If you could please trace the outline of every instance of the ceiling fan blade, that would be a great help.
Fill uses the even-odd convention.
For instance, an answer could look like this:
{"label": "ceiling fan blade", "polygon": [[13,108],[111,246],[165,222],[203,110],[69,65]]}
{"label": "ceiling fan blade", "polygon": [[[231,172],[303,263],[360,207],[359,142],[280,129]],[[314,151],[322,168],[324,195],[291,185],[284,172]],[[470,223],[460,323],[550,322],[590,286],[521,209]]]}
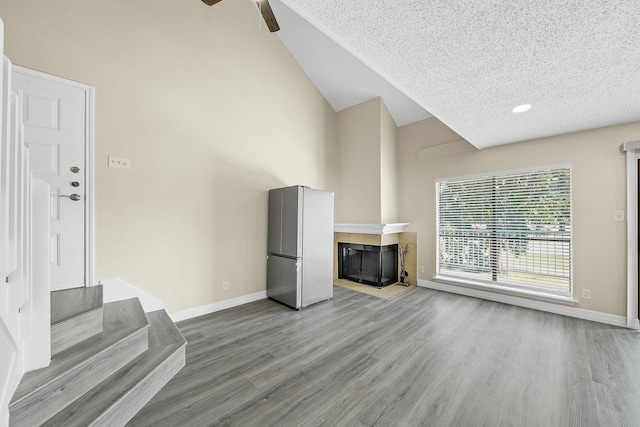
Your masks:
{"label": "ceiling fan blade", "polygon": [[202,0],[203,2],[209,6],[211,6],[221,1],[222,0]]}
{"label": "ceiling fan blade", "polygon": [[268,0],[258,0],[260,10],[270,32],[276,32],[280,30],[278,23],[272,10]]}

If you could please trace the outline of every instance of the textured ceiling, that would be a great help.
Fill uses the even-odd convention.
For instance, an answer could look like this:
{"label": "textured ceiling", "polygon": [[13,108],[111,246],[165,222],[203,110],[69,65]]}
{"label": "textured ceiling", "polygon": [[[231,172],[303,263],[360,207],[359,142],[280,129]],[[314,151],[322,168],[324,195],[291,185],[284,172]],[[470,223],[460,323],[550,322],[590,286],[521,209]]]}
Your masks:
{"label": "textured ceiling", "polygon": [[338,111],[377,97],[382,97],[396,124],[401,126],[431,117],[428,112],[391,83],[327,35],[277,0],[270,2],[279,22],[286,23],[277,34],[333,108]]}
{"label": "textured ceiling", "polygon": [[[397,124],[402,125],[428,116],[428,111],[478,148],[482,148],[536,138],[640,120],[640,0],[502,0],[343,0],[329,1],[307,0],[272,0],[274,10],[283,29],[282,39],[331,104],[338,110],[374,96],[381,96],[389,106],[388,97],[374,91],[396,91],[407,107],[407,112],[389,107]],[[534,106],[526,113],[514,114],[510,109],[525,102]],[[346,70],[346,78],[338,71]]]}

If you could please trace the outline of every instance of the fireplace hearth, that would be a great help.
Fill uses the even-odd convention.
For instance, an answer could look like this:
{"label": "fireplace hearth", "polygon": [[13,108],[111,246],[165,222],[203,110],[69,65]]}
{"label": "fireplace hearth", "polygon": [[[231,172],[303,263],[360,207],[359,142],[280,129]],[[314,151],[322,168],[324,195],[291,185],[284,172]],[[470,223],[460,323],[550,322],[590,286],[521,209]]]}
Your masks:
{"label": "fireplace hearth", "polygon": [[398,282],[398,244],[382,246],[338,242],[338,278],[372,286],[380,288],[388,286]]}

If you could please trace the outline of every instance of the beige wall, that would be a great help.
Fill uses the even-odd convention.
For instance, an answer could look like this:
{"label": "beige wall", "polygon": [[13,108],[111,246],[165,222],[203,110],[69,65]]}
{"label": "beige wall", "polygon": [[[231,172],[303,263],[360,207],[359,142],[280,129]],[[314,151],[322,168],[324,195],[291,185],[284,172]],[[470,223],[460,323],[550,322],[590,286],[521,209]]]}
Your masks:
{"label": "beige wall", "polygon": [[387,108],[381,98],[375,98],[338,112],[338,134],[339,190],[336,194],[336,223],[391,223],[398,222],[398,173],[396,151],[396,125]]}
{"label": "beige wall", "polygon": [[[5,23],[5,52],[15,63],[96,87],[96,255],[97,279],[118,277],[161,299],[170,313],[265,290],[266,210],[268,188],[297,184],[336,191],[336,222],[387,222],[395,214],[380,205],[393,197],[393,186],[380,188],[380,176],[393,177],[390,144],[393,127],[379,98],[335,114],[275,35],[257,25],[259,17],[251,2],[225,1],[209,8],[198,1],[153,0],[96,2],[81,0],[4,1],[0,14]],[[573,164],[574,240],[574,295],[579,298],[582,288],[592,289],[592,301],[580,300],[579,307],[619,315],[625,315],[625,224],[613,221],[613,210],[625,209],[625,162],[617,147],[623,142],[640,139],[640,123],[630,124],[418,161],[418,149],[461,139],[434,118],[397,129],[398,220],[412,223],[408,231],[418,234],[418,265],[426,266],[419,278],[428,280],[435,274],[434,179],[443,177],[565,163]],[[108,154],[132,159],[131,171],[106,168]],[[230,291],[222,292],[222,281],[230,281]],[[371,176],[364,169],[375,164]]]}
{"label": "beige wall", "polygon": [[381,100],[376,98],[338,112],[338,163],[339,185],[340,191],[335,194],[335,222],[340,223],[380,223],[380,104]]}
{"label": "beige wall", "polygon": [[[622,316],[626,315],[626,230],[624,222],[614,222],[614,211],[626,209],[625,168],[625,156],[618,151],[620,143],[640,139],[640,122],[553,137],[477,151],[477,150],[425,160],[418,160],[417,149],[461,139],[436,119],[428,119],[398,129],[398,147],[400,171],[400,203],[405,220],[411,223],[409,230],[418,232],[419,264],[425,266],[425,273],[418,275],[420,279],[431,280],[435,273],[435,179],[439,178],[567,163],[572,165],[573,235],[573,268],[574,298],[579,299],[577,307]],[[591,289],[592,300],[581,300],[581,289]]]}
{"label": "beige wall", "polygon": [[[336,115],[275,35],[258,26],[259,14],[252,2],[225,1],[209,8],[200,1],[151,0],[95,2],[83,0],[37,1],[4,1],[0,13],[5,23],[5,54],[18,64],[96,87],[96,279],[118,277],[162,300],[169,313],[265,290],[267,189],[296,184],[336,191],[337,178]],[[131,158],[131,170],[107,169],[107,155]],[[222,292],[222,281],[230,281],[230,291]]]}
{"label": "beige wall", "polygon": [[381,133],[380,140],[380,186],[381,190],[380,194],[381,212],[380,223],[395,223],[399,221],[398,204],[398,179],[396,132],[397,128],[394,121],[382,100],[380,100]]}

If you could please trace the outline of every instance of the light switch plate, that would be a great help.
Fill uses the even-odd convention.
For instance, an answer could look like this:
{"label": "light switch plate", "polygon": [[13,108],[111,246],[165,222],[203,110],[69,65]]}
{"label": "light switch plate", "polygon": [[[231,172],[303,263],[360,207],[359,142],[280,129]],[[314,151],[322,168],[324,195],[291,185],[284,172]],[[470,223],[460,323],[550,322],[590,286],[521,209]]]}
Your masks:
{"label": "light switch plate", "polygon": [[131,159],[112,156],[108,156],[108,167],[113,168],[131,169]]}

